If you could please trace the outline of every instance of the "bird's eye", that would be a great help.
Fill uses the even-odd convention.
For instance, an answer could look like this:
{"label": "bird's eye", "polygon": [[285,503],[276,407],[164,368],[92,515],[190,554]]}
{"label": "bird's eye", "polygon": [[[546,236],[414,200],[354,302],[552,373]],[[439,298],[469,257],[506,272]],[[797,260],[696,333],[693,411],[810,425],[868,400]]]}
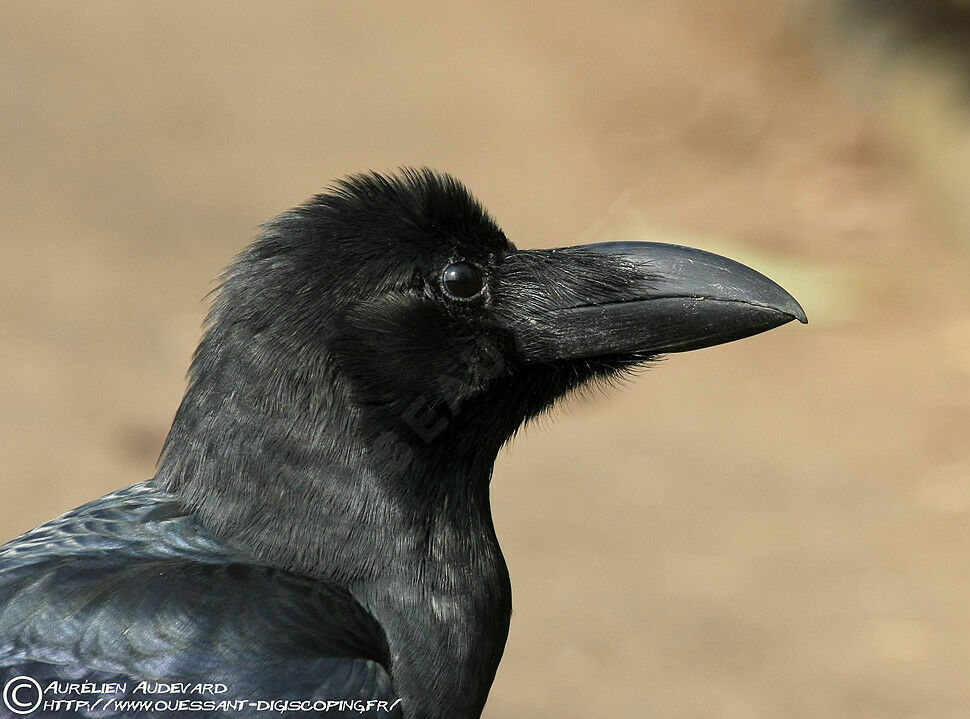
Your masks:
{"label": "bird's eye", "polygon": [[482,273],[478,268],[471,264],[463,262],[457,262],[446,267],[442,275],[442,282],[446,291],[452,296],[463,299],[467,299],[476,296],[482,291],[484,284]]}

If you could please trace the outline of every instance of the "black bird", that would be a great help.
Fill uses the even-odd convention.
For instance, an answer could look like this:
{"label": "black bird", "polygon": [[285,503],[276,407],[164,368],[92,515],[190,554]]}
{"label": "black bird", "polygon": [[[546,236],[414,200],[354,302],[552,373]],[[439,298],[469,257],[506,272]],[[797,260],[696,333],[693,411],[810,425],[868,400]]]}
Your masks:
{"label": "black bird", "polygon": [[[506,641],[511,609],[510,579],[493,529],[488,488],[497,451],[522,424],[580,385],[616,375],[658,356],[740,339],[806,316],[796,301],[774,282],[741,264],[703,251],[664,244],[619,242],[543,250],[519,251],[457,180],[430,170],[408,170],[395,175],[358,174],[273,220],[225,272],[154,478],[89,503],[0,547],[0,675],[6,708],[28,709],[42,692],[34,717],[64,710],[52,700],[102,700],[96,707],[79,707],[94,716],[248,715],[261,706],[228,707],[225,700],[307,702],[272,706],[276,714],[462,719],[480,716]],[[89,682],[89,694],[72,694],[68,682]],[[23,686],[25,674],[41,687]]]}

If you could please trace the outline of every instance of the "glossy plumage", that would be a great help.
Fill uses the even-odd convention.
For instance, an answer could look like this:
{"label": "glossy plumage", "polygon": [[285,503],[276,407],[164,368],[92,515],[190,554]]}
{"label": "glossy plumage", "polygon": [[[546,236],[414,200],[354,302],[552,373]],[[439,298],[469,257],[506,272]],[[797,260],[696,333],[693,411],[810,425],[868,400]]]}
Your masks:
{"label": "glossy plumage", "polygon": [[[382,630],[346,591],[332,584],[264,565],[216,540],[168,494],[147,481],[98,499],[30,532],[0,548],[0,686],[16,675],[61,682],[128,683],[128,692],[116,694],[116,699],[210,699],[214,697],[182,692],[154,696],[134,691],[138,681],[146,677],[191,684],[201,680],[226,684],[228,696],[255,700],[281,697],[394,700],[387,671],[388,651]],[[240,711],[226,711],[225,716],[240,716]]]}

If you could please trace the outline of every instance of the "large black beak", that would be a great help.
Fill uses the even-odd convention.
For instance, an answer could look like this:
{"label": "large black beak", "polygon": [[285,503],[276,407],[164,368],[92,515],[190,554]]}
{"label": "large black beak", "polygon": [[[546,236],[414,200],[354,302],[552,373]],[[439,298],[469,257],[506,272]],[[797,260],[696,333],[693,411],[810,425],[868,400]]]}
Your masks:
{"label": "large black beak", "polygon": [[[510,324],[522,357],[527,363],[612,355],[643,357],[713,346],[757,334],[795,320],[807,323],[805,311],[789,293],[767,277],[736,261],[705,251],[669,244],[632,242],[610,242],[560,250],[534,251],[543,257],[528,260],[528,279],[517,273],[529,286],[521,300],[519,320]],[[542,278],[544,267],[548,272],[547,283]]]}

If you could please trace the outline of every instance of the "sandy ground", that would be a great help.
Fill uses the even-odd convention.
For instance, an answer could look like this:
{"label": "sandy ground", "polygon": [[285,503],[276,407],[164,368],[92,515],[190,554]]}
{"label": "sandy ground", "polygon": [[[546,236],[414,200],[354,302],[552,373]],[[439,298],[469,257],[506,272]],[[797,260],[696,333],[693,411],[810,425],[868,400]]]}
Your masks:
{"label": "sandy ground", "polygon": [[618,390],[575,403],[524,434],[500,457],[493,486],[494,512],[514,581],[515,609],[509,645],[486,711],[487,718],[970,717],[970,290],[967,255],[883,133],[819,55],[812,31],[782,3],[655,0],[590,8],[578,3],[383,4],[3,3],[0,9],[0,539],[6,539],[104,492],[148,477],[184,385],[212,279],[260,224],[348,171],[421,163],[452,171],[472,186],[519,246],[552,246],[606,238],[677,239],[728,252],[770,273],[801,299],[813,323],[670,359]]}

